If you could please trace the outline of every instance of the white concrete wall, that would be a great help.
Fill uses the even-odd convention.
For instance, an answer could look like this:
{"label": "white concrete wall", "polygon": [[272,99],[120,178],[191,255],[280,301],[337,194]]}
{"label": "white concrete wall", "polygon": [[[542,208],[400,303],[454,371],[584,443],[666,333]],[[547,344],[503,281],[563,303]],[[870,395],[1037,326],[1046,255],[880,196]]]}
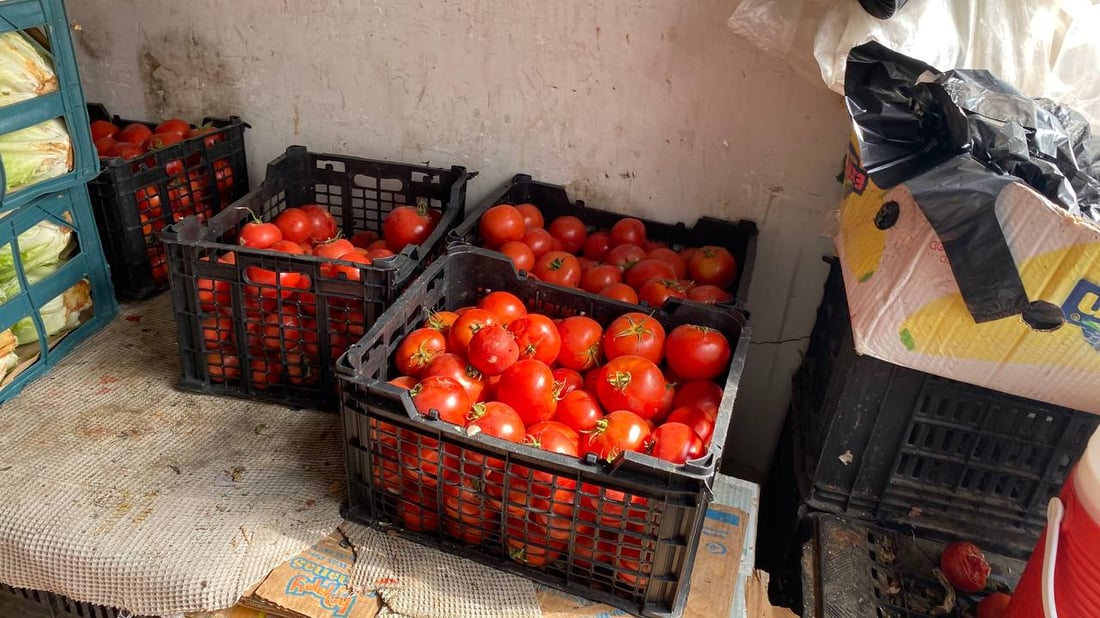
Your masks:
{"label": "white concrete wall", "polygon": [[[832,248],[820,233],[825,215],[838,201],[836,180],[846,140],[846,118],[840,98],[793,75],[784,65],[760,55],[723,28],[736,0],[203,0],[167,3],[144,0],[69,0],[70,18],[82,28],[75,33],[87,97],[126,117],[152,119],[237,114],[252,125],[248,154],[254,183],[261,180],[265,163],[293,143],[316,150],[443,165],[463,164],[482,173],[470,190],[475,202],[519,170],[564,185],[592,205],[666,221],[692,221],[700,215],[755,219],[762,229],[751,296],[756,341],[800,338],[809,332],[826,269],[820,258]],[[805,343],[753,345],[726,454],[728,462],[761,471],[767,467],[789,396],[789,379]]]}

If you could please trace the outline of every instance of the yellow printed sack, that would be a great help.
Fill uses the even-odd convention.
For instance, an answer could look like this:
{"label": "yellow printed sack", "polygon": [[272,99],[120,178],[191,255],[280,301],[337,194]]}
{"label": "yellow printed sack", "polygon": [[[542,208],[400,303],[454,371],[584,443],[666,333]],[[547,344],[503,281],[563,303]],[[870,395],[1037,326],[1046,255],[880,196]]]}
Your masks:
{"label": "yellow printed sack", "polygon": [[845,192],[839,212],[840,227],[835,242],[843,270],[857,352],[914,369],[1037,400],[1100,414],[1100,226],[1055,204],[1021,182],[1008,183],[996,197],[995,213],[1030,302],[1028,311],[1008,317],[977,323],[966,306],[939,238],[904,183],[886,191],[875,186],[862,167],[856,138],[853,134],[845,166]]}

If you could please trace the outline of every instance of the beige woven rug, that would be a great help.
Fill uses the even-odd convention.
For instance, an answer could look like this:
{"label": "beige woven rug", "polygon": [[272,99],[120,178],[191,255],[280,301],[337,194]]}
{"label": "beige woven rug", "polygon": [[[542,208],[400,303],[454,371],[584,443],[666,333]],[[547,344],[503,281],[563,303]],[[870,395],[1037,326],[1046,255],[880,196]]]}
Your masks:
{"label": "beige woven rug", "polygon": [[16,398],[0,407],[0,583],[60,593],[81,601],[126,608],[138,614],[163,615],[228,607],[275,566],[320,540],[342,522],[338,510],[344,495],[344,468],[338,415],[295,410],[234,399],[190,394],[174,391],[180,367],[168,294],[151,301],[124,307],[120,317]]}

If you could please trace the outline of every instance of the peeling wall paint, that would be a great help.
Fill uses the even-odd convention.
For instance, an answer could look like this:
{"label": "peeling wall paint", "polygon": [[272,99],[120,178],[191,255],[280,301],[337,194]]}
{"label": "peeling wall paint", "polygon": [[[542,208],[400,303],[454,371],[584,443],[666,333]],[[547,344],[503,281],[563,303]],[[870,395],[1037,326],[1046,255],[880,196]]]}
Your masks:
{"label": "peeling wall paint", "polygon": [[[693,221],[702,215],[754,219],[761,227],[758,261],[751,292],[755,340],[797,339],[808,334],[827,269],[819,257],[832,251],[820,232],[840,193],[835,178],[846,142],[846,118],[840,98],[795,76],[786,67],[752,50],[722,26],[736,4],[728,0],[518,0],[506,3],[493,0],[238,0],[232,3],[207,0],[163,4],[130,0],[69,2],[70,18],[83,28],[75,34],[87,96],[125,117],[154,118],[237,114],[251,124],[248,155],[254,183],[262,178],[264,165],[293,143],[316,150],[442,165],[463,164],[482,173],[470,188],[475,202],[520,171],[567,187],[594,206],[665,221]],[[738,469],[765,470],[789,399],[790,379],[805,344],[798,342],[752,346],[725,458]]]}

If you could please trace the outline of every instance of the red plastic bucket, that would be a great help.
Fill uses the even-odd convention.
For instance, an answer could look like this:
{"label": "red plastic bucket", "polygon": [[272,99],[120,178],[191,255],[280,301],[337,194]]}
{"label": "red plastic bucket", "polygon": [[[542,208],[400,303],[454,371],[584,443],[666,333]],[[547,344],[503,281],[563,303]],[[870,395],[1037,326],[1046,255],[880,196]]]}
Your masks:
{"label": "red plastic bucket", "polygon": [[[1095,503],[1082,498],[1082,476],[1086,482],[1093,480],[1092,474],[1080,468],[1088,462],[1082,460],[1071,474],[1063,488],[1060,498],[1053,498],[1048,508],[1048,524],[1033,553],[1013,595],[1005,618],[1100,618],[1100,517]],[[1094,487],[1088,493],[1096,496],[1098,488]]]}

